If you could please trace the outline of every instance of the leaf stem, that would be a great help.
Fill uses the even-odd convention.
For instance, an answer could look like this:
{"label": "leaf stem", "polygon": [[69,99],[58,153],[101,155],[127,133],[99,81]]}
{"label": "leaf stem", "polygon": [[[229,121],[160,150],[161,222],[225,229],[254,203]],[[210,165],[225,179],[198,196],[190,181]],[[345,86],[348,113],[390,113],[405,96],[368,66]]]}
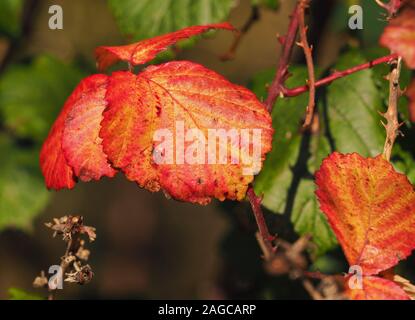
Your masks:
{"label": "leaf stem", "polygon": [[[396,54],[392,54],[382,57],[376,59],[353,67],[342,71],[335,71],[330,75],[326,77],[315,82],[315,88],[329,84],[334,81],[338,79],[342,78],[362,70],[369,69],[377,65],[385,63],[390,63],[392,60],[397,58],[399,56]],[[299,95],[309,90],[309,85],[302,86],[290,89],[291,88],[282,88],[282,93],[284,97],[294,97]]]}
{"label": "leaf stem", "polygon": [[289,24],[288,31],[285,37],[280,37],[279,39],[282,44],[282,54],[280,59],[278,63],[276,74],[274,79],[268,90],[268,95],[265,101],[265,105],[267,109],[270,113],[275,102],[282,93],[284,88],[284,84],[285,80],[289,77],[288,69],[288,65],[291,57],[293,48],[297,35],[299,24],[299,17],[298,13],[300,9],[300,3],[297,4],[290,18],[290,22]]}
{"label": "leaf stem", "polygon": [[252,186],[248,187],[247,195],[249,200],[258,226],[258,230],[260,235],[262,239],[262,242],[264,246],[263,250],[264,252],[264,256],[266,259],[270,258],[275,251],[275,246],[274,248],[273,241],[275,240],[275,236],[271,235],[266,224],[263,213],[261,207],[261,203],[262,199],[256,195]]}
{"label": "leaf stem", "polygon": [[315,77],[314,64],[312,54],[312,47],[309,45],[307,37],[307,28],[305,24],[305,9],[309,7],[310,0],[301,0],[300,4],[299,17],[299,23],[300,37],[301,41],[299,44],[303,49],[306,60],[307,67],[308,73],[308,80],[307,82],[309,90],[309,99],[308,104],[306,110],[306,116],[305,121],[303,127],[308,127],[311,125],[314,113],[315,103],[315,94],[316,90],[315,81]]}

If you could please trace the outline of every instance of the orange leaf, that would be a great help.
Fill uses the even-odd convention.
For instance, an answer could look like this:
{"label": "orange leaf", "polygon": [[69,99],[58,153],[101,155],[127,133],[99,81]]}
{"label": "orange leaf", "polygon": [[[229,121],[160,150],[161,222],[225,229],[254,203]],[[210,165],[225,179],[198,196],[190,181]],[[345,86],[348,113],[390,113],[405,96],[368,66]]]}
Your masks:
{"label": "orange leaf", "polygon": [[[208,203],[211,198],[239,200],[244,198],[248,185],[253,179],[253,173],[244,173],[244,169],[253,163],[232,163],[231,153],[240,154],[240,159],[249,159],[247,152],[253,151],[255,142],[260,147],[258,171],[266,154],[270,150],[273,131],[271,124],[271,117],[265,108],[249,90],[231,83],[216,73],[197,64],[185,61],[177,61],[149,67],[137,76],[128,72],[118,72],[113,74],[109,83],[106,97],[108,106],[105,112],[100,135],[103,139],[104,151],[114,166],[123,170],[128,178],[151,191],[163,190],[176,199],[204,204]],[[240,134],[243,129],[251,134],[248,147],[244,149],[240,140],[233,144],[230,138],[213,145],[208,145],[209,133],[211,129],[235,130]],[[154,162],[154,156],[160,155],[168,159],[166,152],[159,149],[160,145],[154,141],[154,134],[168,131],[173,134],[174,147],[169,154],[173,161]],[[227,150],[223,164],[215,157],[215,161],[208,163],[208,158],[214,154],[219,155],[223,149]],[[260,141],[254,141],[252,133],[257,129],[261,131]],[[184,138],[193,130],[196,136],[189,140]],[[195,153],[195,145],[204,147]]]}
{"label": "orange leaf", "polygon": [[90,86],[84,91],[82,96],[71,105],[71,110],[68,112],[63,133],[62,142],[62,149],[69,165],[73,168],[75,175],[83,181],[98,180],[103,176],[113,177],[116,173],[109,163],[101,145],[102,140],[99,136],[100,124],[103,118],[102,114],[106,106],[105,96],[108,77],[104,75],[97,75],[88,80]]}
{"label": "orange leaf", "polygon": [[[93,145],[97,140],[94,139],[94,133],[97,134],[93,129],[88,129],[88,140],[75,140],[68,136],[64,140],[63,136],[65,125],[69,123],[68,131],[76,135],[77,138],[83,139],[85,132],[77,124],[76,116],[78,112],[83,116],[87,115],[89,120],[93,120],[95,124],[99,123],[97,114],[93,115],[88,115],[88,111],[93,113],[102,112],[103,106],[103,88],[107,80],[107,75],[94,75],[84,79],[77,87],[65,103],[63,108],[52,128],[41,150],[40,157],[40,165],[48,188],[59,190],[63,188],[74,188],[75,182],[74,171],[67,161],[64,155],[62,145],[63,140],[67,146],[66,150],[72,165],[78,163],[75,167],[75,174],[80,175],[83,180],[96,179],[105,174],[111,176],[113,172],[103,160],[105,156],[100,149],[99,145]],[[85,154],[84,142],[91,149]],[[92,155],[94,159],[84,159]],[[104,169],[97,167],[100,165],[104,166]],[[69,145],[72,143],[76,144],[73,146]],[[98,161],[94,165],[93,161]],[[71,112],[75,109],[75,113]],[[68,120],[68,115],[71,115]]]}
{"label": "orange leaf", "polygon": [[350,289],[347,285],[347,277],[346,280],[346,294],[350,299],[355,300],[410,300],[410,298],[400,286],[393,281],[378,277],[374,276],[364,276],[362,279],[362,289]]}
{"label": "orange leaf", "polygon": [[212,29],[218,29],[235,30],[231,24],[224,22],[226,23],[213,24],[198,26],[193,26],[179,30],[174,32],[148,39],[135,43],[123,46],[106,46],[98,47],[95,52],[99,70],[104,70],[120,60],[128,62],[132,65],[136,65],[143,64],[155,58],[157,54],[164,50],[169,46],[174,44],[180,40],[188,38],[192,36],[197,35]]}
{"label": "orange leaf", "polygon": [[391,20],[389,24],[385,29],[380,39],[380,44],[403,57],[408,67],[415,69],[415,8],[408,6],[403,9],[403,10],[397,17]]}
{"label": "orange leaf", "polygon": [[160,189],[151,161],[152,152],[153,132],[158,120],[156,103],[152,97],[150,85],[146,80],[128,72],[121,71],[113,73],[109,81],[108,90],[106,96],[108,106],[104,114],[100,136],[104,138],[103,143],[104,152],[108,155],[111,162],[115,167],[123,169],[129,179],[135,181],[142,187],[144,187],[151,191],[157,191]]}
{"label": "orange leaf", "polygon": [[405,176],[396,172],[390,163],[379,156],[375,158],[364,158],[355,153],[345,155],[335,152],[323,161],[321,168],[316,174],[317,194],[322,210],[326,215],[341,245],[350,265],[359,265],[363,270],[363,274],[368,275],[376,274],[395,265],[402,259],[406,258],[415,247],[415,193],[413,187]]}

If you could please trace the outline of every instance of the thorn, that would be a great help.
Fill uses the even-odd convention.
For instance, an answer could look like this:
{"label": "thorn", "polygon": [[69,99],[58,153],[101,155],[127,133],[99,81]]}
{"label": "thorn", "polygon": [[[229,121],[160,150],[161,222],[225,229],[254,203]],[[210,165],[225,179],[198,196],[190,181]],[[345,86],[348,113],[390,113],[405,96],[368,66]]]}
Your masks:
{"label": "thorn", "polygon": [[296,42],[296,45],[302,48],[304,48],[304,44],[303,46],[302,42]]}
{"label": "thorn", "polygon": [[382,120],[380,121],[384,128],[385,128],[386,130],[387,126]]}
{"label": "thorn", "polygon": [[379,112],[377,113],[383,117],[387,116],[386,115],[386,113],[384,113],[378,110],[377,112]]}

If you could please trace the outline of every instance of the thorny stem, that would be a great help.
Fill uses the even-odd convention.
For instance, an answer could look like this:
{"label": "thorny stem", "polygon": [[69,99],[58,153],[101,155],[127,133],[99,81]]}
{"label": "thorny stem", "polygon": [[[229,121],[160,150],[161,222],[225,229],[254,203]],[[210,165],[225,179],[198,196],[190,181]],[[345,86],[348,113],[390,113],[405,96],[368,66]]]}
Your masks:
{"label": "thorny stem", "polygon": [[382,120],[382,123],[386,130],[386,137],[383,154],[384,158],[388,161],[390,161],[392,150],[394,143],[397,137],[400,133],[399,129],[402,124],[399,123],[398,116],[398,102],[399,98],[402,94],[399,83],[400,74],[401,70],[402,59],[403,58],[399,57],[391,63],[392,69],[388,76],[389,84],[389,95],[388,108],[386,112],[381,114],[387,121],[386,125]]}
{"label": "thorny stem", "polygon": [[272,83],[269,88],[268,93],[267,99],[265,101],[265,105],[267,109],[270,113],[275,102],[282,93],[284,86],[285,81],[289,75],[288,71],[288,67],[297,35],[299,24],[299,18],[298,13],[300,9],[298,3],[295,8],[291,16],[288,31],[285,37],[280,37],[279,39],[282,44],[282,54],[280,59],[278,65],[275,77]]}
{"label": "thorny stem", "polygon": [[315,79],[314,64],[312,54],[312,47],[308,44],[307,35],[307,28],[305,25],[305,9],[309,7],[310,0],[300,0],[299,20],[299,24],[300,36],[301,41],[299,44],[303,49],[306,60],[308,75],[309,101],[306,110],[306,116],[305,121],[303,126],[308,128],[311,124],[314,112],[315,104],[315,90],[316,92],[315,83]]}
{"label": "thorny stem", "polygon": [[[315,91],[317,87],[329,84],[334,81],[362,70],[368,69],[383,63],[390,63],[397,59],[396,65],[390,75],[390,89],[389,106],[387,111],[384,115],[388,122],[385,126],[387,133],[387,138],[385,144],[384,157],[389,160],[392,147],[395,140],[399,132],[399,126],[397,112],[397,102],[399,97],[402,93],[399,87],[399,79],[401,64],[401,58],[396,54],[391,54],[351,68],[341,71],[336,71],[327,77],[319,80],[315,81],[314,65],[312,55],[312,48],[309,46],[306,34],[307,30],[304,19],[304,12],[311,0],[299,0],[291,16],[287,33],[285,37],[279,37],[279,40],[282,45],[282,54],[278,64],[275,77],[268,90],[268,96],[264,103],[270,113],[278,97],[292,97],[297,96],[307,91],[310,91],[309,100],[304,127],[309,126],[312,122],[315,104]],[[275,236],[271,235],[266,224],[261,207],[261,203],[262,199],[255,194],[252,186],[249,186],[247,193],[258,227],[257,239],[263,253],[266,261],[271,262],[277,257],[276,252],[276,247],[274,246]],[[290,75],[288,71],[288,67],[297,35],[298,30],[300,30],[300,41],[299,45],[303,48],[306,59],[309,79],[306,85],[290,89],[285,87],[284,83]],[[306,278],[323,279],[327,277],[324,274],[302,271],[303,278],[302,283],[305,288],[313,299],[325,299],[318,290],[315,289],[311,281]],[[392,0],[387,4],[377,0],[375,1],[388,11],[390,17],[396,14],[403,2],[400,0]],[[236,48],[240,39],[236,39]],[[252,22],[248,21],[248,26]]]}
{"label": "thorny stem", "polygon": [[262,248],[264,252],[264,257],[267,261],[275,251],[273,243],[276,237],[271,235],[266,224],[263,213],[261,207],[261,198],[256,195],[252,186],[250,186],[247,192],[247,195],[249,200],[258,226],[258,230],[261,236],[264,248]]}
{"label": "thorny stem", "polygon": [[[390,54],[390,55],[382,57],[376,59],[360,65],[355,66],[351,68],[341,71],[335,71],[330,75],[326,77],[315,82],[315,87],[323,86],[329,84],[334,81],[360,71],[371,68],[377,65],[385,63],[390,63],[392,60],[397,58],[399,56],[396,54]],[[299,95],[309,90],[309,85],[302,86],[290,89],[291,88],[283,88],[282,93],[285,97],[294,97]]]}
{"label": "thorny stem", "polygon": [[234,40],[231,46],[227,52],[221,56],[222,61],[232,60],[235,56],[237,49],[238,48],[243,37],[260,18],[259,8],[256,4],[251,7],[251,13],[249,18],[244,25],[240,30],[235,36]]}

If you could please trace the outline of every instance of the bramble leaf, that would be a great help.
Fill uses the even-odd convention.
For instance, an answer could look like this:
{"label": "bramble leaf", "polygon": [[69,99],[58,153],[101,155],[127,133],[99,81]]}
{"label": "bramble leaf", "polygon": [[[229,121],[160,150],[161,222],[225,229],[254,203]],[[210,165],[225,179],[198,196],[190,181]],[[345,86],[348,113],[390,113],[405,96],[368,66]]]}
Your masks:
{"label": "bramble leaf", "polygon": [[116,172],[107,161],[107,156],[103,153],[102,140],[99,136],[100,126],[103,116],[103,112],[107,105],[105,98],[107,87],[108,77],[104,75],[94,75],[83,80],[81,86],[82,92],[79,98],[71,106],[65,121],[62,136],[62,149],[69,166],[73,168],[74,174],[83,181],[98,180],[104,176],[113,177]]}
{"label": "bramble leaf", "polygon": [[291,216],[291,220],[297,233],[301,235],[311,235],[313,239],[311,239],[315,246],[313,253],[316,257],[333,248],[337,245],[336,237],[330,227],[325,216],[321,211],[315,194],[315,186],[313,181],[311,180],[302,179],[298,187],[295,198]]}
{"label": "bramble leaf", "polygon": [[410,300],[410,298],[406,292],[397,284],[393,281],[379,277],[373,276],[363,276],[362,281],[362,289],[351,289],[347,286],[346,294],[350,299],[355,300]]}
{"label": "bramble leaf", "polygon": [[76,88],[65,103],[46,140],[43,145],[40,155],[40,165],[48,188],[58,190],[64,188],[72,189],[75,185],[75,176],[80,177],[84,182],[93,179],[97,180],[105,175],[112,177],[115,173],[106,160],[106,155],[102,152],[101,140],[98,135],[102,118],[102,113],[106,105],[104,97],[106,91],[107,75],[94,75],[84,79]]}
{"label": "bramble leaf", "polygon": [[236,0],[176,0],[172,1],[158,0],[125,0],[121,1],[115,0],[109,0],[109,5],[122,32],[133,37],[133,39],[138,40],[149,38],[194,25],[201,25],[221,22],[227,19],[231,9],[236,4]]}
{"label": "bramble leaf", "polygon": [[118,61],[125,61],[134,66],[136,65],[143,64],[155,58],[157,54],[163,51],[168,47],[181,40],[200,34],[209,30],[215,29],[236,30],[228,23],[221,23],[219,24],[215,24],[200,26],[194,26],[163,35],[124,46],[102,46],[97,48],[95,52],[96,57],[99,70],[104,70]]}
{"label": "bramble leaf", "polygon": [[48,199],[48,194],[43,186],[42,177],[38,168],[36,159],[38,154],[36,150],[29,149],[20,147],[16,145],[4,134],[0,134],[0,171],[0,230],[7,227],[18,228],[27,230],[31,228],[32,219],[46,206]]}
{"label": "bramble leaf", "polygon": [[30,65],[13,65],[7,69],[0,79],[0,111],[3,117],[5,126],[16,135],[21,138],[29,138],[37,141],[41,141],[47,136],[48,130],[59,112],[59,108],[82,77],[82,73],[76,68],[70,65],[67,65],[54,58],[47,56],[38,56]]}
{"label": "bramble leaf", "polygon": [[[381,111],[382,102],[377,88],[372,77],[372,70],[364,70],[338,80],[329,85],[327,96],[327,109],[329,129],[332,135],[336,150],[343,153],[357,152],[364,156],[376,156],[383,148],[385,134],[380,122],[381,118],[377,111]],[[366,60],[358,51],[352,50],[341,56],[335,66],[335,70],[344,70],[352,66],[365,62]]]}
{"label": "bramble leaf", "polygon": [[322,211],[325,213],[350,265],[357,265],[361,267],[364,275],[374,275],[395,265],[401,260],[406,258],[415,247],[415,239],[413,235],[415,231],[415,192],[413,187],[405,176],[396,172],[390,163],[380,156],[373,158],[364,158],[356,153],[344,155],[336,152],[325,159],[320,169],[316,174],[317,194]]}
{"label": "bramble leaf", "polygon": [[[244,174],[244,163],[233,164],[231,158],[233,151],[240,152],[240,159],[248,158],[247,150],[251,150],[256,142],[260,144],[260,164],[271,147],[272,128],[270,116],[264,107],[249,90],[231,83],[216,73],[197,64],[185,61],[177,61],[149,67],[137,76],[128,72],[115,72],[109,82],[106,98],[109,104],[105,112],[100,135],[103,139],[104,151],[113,165],[125,172],[126,176],[148,190],[155,191],[162,189],[176,199],[204,204],[209,202],[210,198],[240,200],[244,198],[248,185],[253,179],[252,173]],[[154,141],[154,135],[157,129],[167,130],[174,134],[176,143],[180,136],[180,129],[187,134],[194,128],[203,133],[203,137],[198,137],[195,141],[207,147],[197,157],[201,156],[201,162],[197,161],[192,164],[188,160],[178,164],[181,153],[195,143],[192,139],[183,141],[183,151],[177,149],[181,147],[176,145],[175,161],[171,163],[164,151],[160,151]],[[249,142],[250,148],[246,150],[226,136],[225,140],[219,139],[219,144],[211,146],[205,143],[209,140],[210,129],[224,129],[226,133],[232,130],[261,130],[260,141],[254,142],[252,136]],[[217,154],[221,149],[228,150],[225,160],[226,164],[207,163],[210,154]],[[160,163],[154,163],[154,156],[167,157]]]}
{"label": "bramble leaf", "polygon": [[[58,189],[74,187],[77,177],[84,181],[115,175],[114,168],[122,170],[130,180],[151,191],[163,190],[167,194],[179,200],[207,204],[211,198],[239,200],[244,198],[248,185],[260,169],[266,153],[270,150],[273,131],[269,113],[249,90],[231,83],[221,76],[197,64],[185,61],[176,61],[146,68],[138,75],[124,71],[115,73],[111,76],[95,75],[84,79],[68,99],[43,146],[41,154],[41,166],[48,188]],[[173,136],[171,140],[164,136],[165,141],[176,144],[169,146],[157,143],[156,136],[167,132]],[[169,154],[173,157],[165,159]],[[199,130],[195,136],[194,130]]]}

